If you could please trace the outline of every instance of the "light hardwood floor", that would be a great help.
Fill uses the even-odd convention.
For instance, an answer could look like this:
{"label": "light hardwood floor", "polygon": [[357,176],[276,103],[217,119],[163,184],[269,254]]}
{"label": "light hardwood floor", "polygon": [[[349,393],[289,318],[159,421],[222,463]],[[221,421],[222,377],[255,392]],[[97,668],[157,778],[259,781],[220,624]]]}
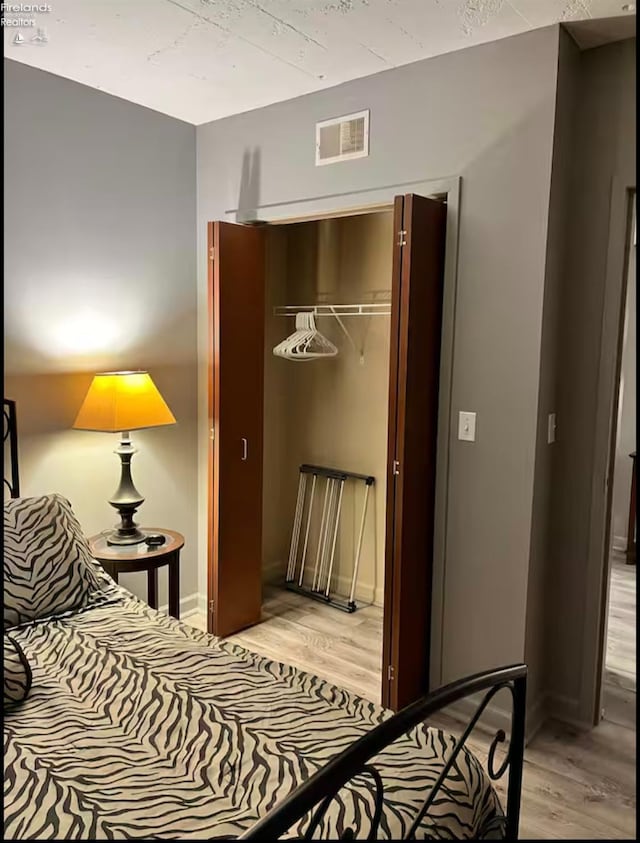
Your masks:
{"label": "light hardwood floor", "polygon": [[[620,687],[616,707],[604,702],[610,716],[590,733],[582,733],[561,724],[551,723],[544,726],[526,749],[523,779],[520,836],[526,839],[635,839],[635,704],[629,714],[629,696],[635,698],[635,693]],[[375,702],[379,702],[382,636],[382,611],[375,607],[367,607],[349,615],[291,592],[269,589],[264,598],[263,623],[227,639],[248,649],[315,674]],[[470,748],[485,762],[490,740],[478,731],[469,742]],[[459,734],[461,725],[442,714],[433,724]],[[206,628],[204,617],[192,614],[183,620],[202,629]],[[498,789],[503,800],[506,796],[503,784]]]}
{"label": "light hardwood floor", "polygon": [[605,662],[606,670],[605,676],[615,684],[636,692],[636,565],[627,565],[624,554],[613,552],[611,559],[606,656]]}
{"label": "light hardwood floor", "polygon": [[623,726],[635,731],[636,725],[636,565],[626,565],[625,554],[613,552],[611,560],[606,649],[602,700],[604,720]]}

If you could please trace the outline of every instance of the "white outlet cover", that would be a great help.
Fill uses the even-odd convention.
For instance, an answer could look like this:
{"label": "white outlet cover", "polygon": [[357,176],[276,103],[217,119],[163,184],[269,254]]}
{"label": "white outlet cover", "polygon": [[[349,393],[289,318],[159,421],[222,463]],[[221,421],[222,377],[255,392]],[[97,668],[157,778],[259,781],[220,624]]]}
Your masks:
{"label": "white outlet cover", "polygon": [[475,441],[476,421],[476,412],[461,411],[459,414],[458,439],[462,441]]}

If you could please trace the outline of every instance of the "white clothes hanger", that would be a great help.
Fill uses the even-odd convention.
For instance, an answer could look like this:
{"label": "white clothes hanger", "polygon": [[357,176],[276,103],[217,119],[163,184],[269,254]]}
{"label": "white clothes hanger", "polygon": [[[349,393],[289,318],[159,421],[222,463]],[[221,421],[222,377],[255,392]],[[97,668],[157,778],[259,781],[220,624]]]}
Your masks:
{"label": "white clothes hanger", "polygon": [[313,314],[308,312],[301,312],[296,315],[296,331],[273,349],[274,355],[301,362],[327,357],[337,356],[338,350],[336,346],[323,336],[316,328]]}
{"label": "white clothes hanger", "polygon": [[301,362],[336,356],[338,352],[338,348],[317,330],[313,314],[309,312],[298,312],[296,316],[296,331],[280,343],[273,350],[273,354],[290,360]]}

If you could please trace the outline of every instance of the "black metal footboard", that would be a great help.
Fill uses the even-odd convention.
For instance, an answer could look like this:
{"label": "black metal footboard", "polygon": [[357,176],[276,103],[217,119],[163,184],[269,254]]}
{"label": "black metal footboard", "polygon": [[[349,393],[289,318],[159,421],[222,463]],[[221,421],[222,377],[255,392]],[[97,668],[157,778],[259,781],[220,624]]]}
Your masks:
{"label": "black metal footboard", "polygon": [[[486,692],[475,713],[457,741],[434,785],[427,794],[404,839],[415,839],[416,832],[428,813],[457,757],[490,701],[501,689],[509,689],[511,696],[511,732],[505,757],[497,770],[495,755],[498,744],[506,740],[505,732],[499,729],[490,745],[487,762],[487,772],[491,780],[496,781],[509,771],[507,798],[504,821],[504,835],[507,840],[516,840],[518,836],[525,728],[526,665],[514,665],[474,675],[443,687],[418,700],[379,725],[361,738],[308,779],[267,815],[239,837],[243,840],[277,840],[310,813],[311,821],[304,836],[307,840],[312,839],[329,807],[341,788],[357,776],[367,775],[374,783],[375,807],[365,839],[376,840],[384,805],[384,784],[378,770],[368,762],[389,745],[442,709],[466,697]],[[340,839],[355,839],[354,829],[347,828]]]}
{"label": "black metal footboard", "polygon": [[[4,459],[4,468],[5,472],[4,481],[5,492],[8,491],[10,498],[15,498],[19,497],[20,491],[19,484],[18,457],[17,423],[16,418],[16,408],[15,401],[5,398],[3,406],[4,424],[4,432],[3,437],[5,450]],[[9,452],[7,455],[7,448]]]}

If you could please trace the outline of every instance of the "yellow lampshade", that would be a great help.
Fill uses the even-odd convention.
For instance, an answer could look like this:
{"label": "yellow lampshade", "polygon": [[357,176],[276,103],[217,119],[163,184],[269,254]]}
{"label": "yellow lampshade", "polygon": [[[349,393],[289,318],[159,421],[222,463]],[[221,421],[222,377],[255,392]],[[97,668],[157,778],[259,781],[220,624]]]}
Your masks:
{"label": "yellow lampshade", "polygon": [[108,432],[120,432],[173,424],[176,420],[147,372],[138,371],[134,372],[113,372],[96,374],[72,427],[78,429]]}

